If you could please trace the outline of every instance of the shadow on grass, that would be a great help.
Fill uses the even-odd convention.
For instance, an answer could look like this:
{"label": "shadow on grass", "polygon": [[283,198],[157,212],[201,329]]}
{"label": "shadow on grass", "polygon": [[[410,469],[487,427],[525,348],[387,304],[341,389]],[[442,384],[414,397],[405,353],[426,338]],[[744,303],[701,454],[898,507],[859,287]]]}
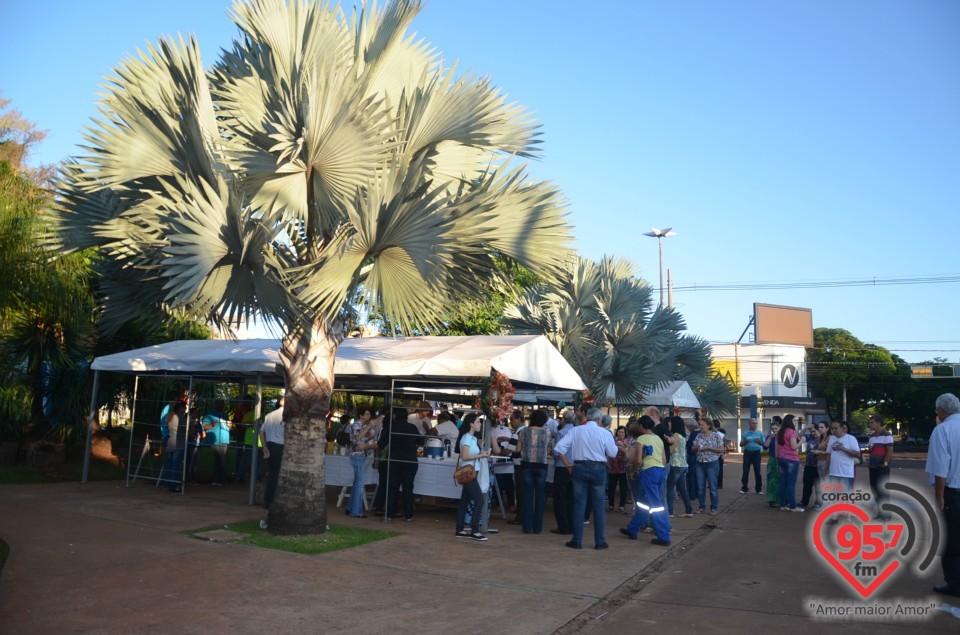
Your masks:
{"label": "shadow on grass", "polygon": [[252,545],[257,547],[310,555],[321,554],[350,548],[398,536],[401,532],[394,532],[330,525],[325,533],[300,536],[274,536],[265,529],[261,529],[257,521],[248,521],[224,525],[218,525],[182,532],[189,535],[221,529],[225,529],[244,534],[244,537],[236,541],[240,544]]}
{"label": "shadow on grass", "polygon": [[[0,472],[0,484],[31,484],[80,482],[82,474],[82,459],[69,460],[63,465],[50,468],[34,468],[27,465],[21,464],[5,468]],[[117,480],[125,479],[125,471],[114,462],[91,459],[89,477],[90,481]]]}

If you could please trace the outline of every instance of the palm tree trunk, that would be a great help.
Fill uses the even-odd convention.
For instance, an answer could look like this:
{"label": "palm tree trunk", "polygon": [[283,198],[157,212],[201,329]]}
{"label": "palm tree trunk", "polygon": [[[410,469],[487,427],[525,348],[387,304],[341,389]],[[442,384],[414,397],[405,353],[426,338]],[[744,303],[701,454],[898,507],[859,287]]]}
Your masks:
{"label": "palm tree trunk", "polygon": [[341,338],[336,324],[317,320],[301,332],[289,335],[284,339],[281,351],[282,366],[280,370],[285,379],[286,392],[283,416],[285,428],[284,448],[278,487],[268,515],[268,526],[271,533],[285,535],[300,535],[325,532],[327,522],[324,464],[325,425],[330,406],[334,382],[334,361]]}

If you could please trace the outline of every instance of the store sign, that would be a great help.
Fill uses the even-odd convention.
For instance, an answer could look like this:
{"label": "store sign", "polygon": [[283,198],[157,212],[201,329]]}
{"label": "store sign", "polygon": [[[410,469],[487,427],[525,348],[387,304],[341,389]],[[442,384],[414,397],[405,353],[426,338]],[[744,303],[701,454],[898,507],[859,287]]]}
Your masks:
{"label": "store sign", "polygon": [[781,370],[780,377],[784,386],[789,389],[796,387],[800,379],[800,374],[796,367],[791,364],[786,364]]}
{"label": "store sign", "polygon": [[[784,409],[795,409],[809,411],[826,411],[826,400],[823,398],[816,398],[781,396],[764,396],[761,400],[760,404],[763,408]],[[750,408],[750,396],[741,398],[741,408]]]}

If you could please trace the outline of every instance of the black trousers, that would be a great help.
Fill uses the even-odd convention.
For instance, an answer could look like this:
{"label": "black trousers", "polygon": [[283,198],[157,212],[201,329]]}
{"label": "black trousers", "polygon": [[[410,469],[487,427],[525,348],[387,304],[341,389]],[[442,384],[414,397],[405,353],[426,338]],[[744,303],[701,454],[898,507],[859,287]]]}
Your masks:
{"label": "black trousers", "polygon": [[284,445],[276,443],[268,442],[267,447],[270,453],[268,469],[268,479],[264,496],[264,502],[265,508],[269,509],[274,498],[277,487],[283,454]]}
{"label": "black trousers", "polygon": [[761,462],[761,458],[762,451],[758,450],[746,450],[743,454],[743,464],[741,486],[741,490],[749,490],[749,474],[752,466],[755,478],[755,491],[758,493],[762,491]]}
{"label": "black trousers", "polygon": [[518,518],[522,517],[522,511],[525,503],[523,494],[522,475],[522,465],[515,465],[514,470],[515,488],[515,492],[517,516]]}
{"label": "black trousers", "polygon": [[615,507],[615,497],[618,484],[620,489],[619,503],[619,507],[625,507],[628,490],[627,474],[623,473],[608,473],[608,482],[607,489],[608,507]]}
{"label": "black trousers", "polygon": [[466,514],[469,503],[473,501],[474,505],[471,517],[471,533],[477,533],[480,531],[481,521],[483,517],[483,496],[477,479],[475,479],[462,486],[461,498],[458,506],[456,524],[456,531],[460,532],[464,530]]}
{"label": "black trousers", "polygon": [[397,511],[397,500],[401,487],[403,491],[404,509],[404,518],[412,518],[414,511],[414,501],[413,484],[419,467],[415,458],[414,461],[390,461],[388,478],[389,486],[386,514],[387,518],[393,518]]}
{"label": "black trousers", "polygon": [[572,485],[572,477],[569,471],[561,464],[557,465],[554,473],[553,492],[553,504],[555,519],[559,530],[566,534],[572,533],[572,521],[573,509],[572,500],[573,496]]}
{"label": "black trousers", "polygon": [[506,473],[497,473],[495,476],[503,500],[503,504],[508,507],[515,505],[515,491],[514,474]]}
{"label": "black trousers", "polygon": [[947,488],[944,498],[944,514],[946,521],[946,545],[941,558],[942,567],[946,585],[953,590],[960,591],[960,490]]}
{"label": "black trousers", "polygon": [[889,467],[869,467],[869,481],[873,497],[877,507],[877,515],[883,515],[882,504],[890,499],[884,485],[889,479]]}
{"label": "black trousers", "polygon": [[800,506],[807,507],[811,499],[814,489],[819,483],[819,472],[817,466],[804,465],[803,476],[803,483],[802,496]]}
{"label": "black trousers", "polygon": [[717,478],[717,485],[718,489],[723,489],[724,459],[722,455],[719,459],[718,473]]}
{"label": "black trousers", "polygon": [[372,505],[372,509],[377,512],[385,512],[386,497],[387,477],[388,460],[383,459],[378,459],[378,486],[376,490]]}

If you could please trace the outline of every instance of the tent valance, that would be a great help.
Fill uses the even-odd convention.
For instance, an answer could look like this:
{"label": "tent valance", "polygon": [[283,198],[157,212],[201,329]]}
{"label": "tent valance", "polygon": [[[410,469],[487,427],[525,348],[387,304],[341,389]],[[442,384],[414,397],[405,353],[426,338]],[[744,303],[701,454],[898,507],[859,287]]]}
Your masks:
{"label": "tent valance", "polygon": [[[335,363],[337,383],[347,382],[371,386],[393,379],[407,378],[420,380],[457,381],[487,378],[493,369],[503,373],[515,384],[584,391],[585,386],[573,368],[544,336],[521,335],[517,336],[431,336],[404,338],[354,338],[344,340],[339,347]],[[258,374],[274,376],[280,359],[278,352],[280,341],[275,339],[254,339],[235,341],[213,340],[178,341],[95,358],[92,370],[137,373],[252,376]]]}

